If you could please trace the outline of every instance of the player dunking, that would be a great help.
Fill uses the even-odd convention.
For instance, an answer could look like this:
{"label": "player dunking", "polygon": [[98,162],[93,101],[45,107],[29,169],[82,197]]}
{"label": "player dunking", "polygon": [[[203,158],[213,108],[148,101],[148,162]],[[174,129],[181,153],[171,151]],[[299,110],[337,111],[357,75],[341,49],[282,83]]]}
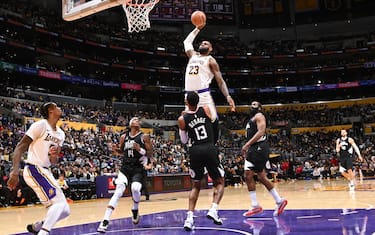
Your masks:
{"label": "player dunking", "polygon": [[41,109],[41,113],[44,119],[38,121],[32,124],[16,147],[13,156],[13,168],[10,173],[10,177],[8,181],[8,186],[13,189],[19,184],[19,168],[22,155],[27,150],[27,158],[25,167],[23,173],[23,177],[25,181],[34,191],[40,200],[48,209],[46,216],[43,220],[27,226],[27,230],[31,233],[41,235],[45,235],[49,234],[54,225],[59,221],[67,217],[70,213],[70,209],[64,194],[49,168],[51,163],[55,163],[62,146],[65,139],[65,133],[56,125],[62,114],[61,110],[54,102],[49,102],[42,105]]}
{"label": "player dunking", "polygon": [[116,187],[115,191],[109,202],[103,218],[97,230],[98,232],[105,233],[108,227],[111,214],[116,207],[126,188],[130,184],[133,201],[132,212],[132,220],[133,224],[138,224],[140,219],[138,209],[141,196],[142,183],[144,182],[143,177],[145,177],[144,170],[144,166],[148,163],[147,158],[152,156],[152,145],[150,135],[143,133],[140,129],[140,120],[136,117],[134,117],[129,121],[130,131],[122,135],[119,142],[120,146],[117,151],[123,153],[122,164],[121,168],[115,181]]}
{"label": "player dunking", "polygon": [[349,181],[349,190],[353,191],[355,188],[355,174],[353,171],[353,148],[354,150],[358,156],[360,161],[361,161],[362,163],[363,159],[360,152],[358,147],[353,139],[347,136],[347,131],[343,129],[342,131],[341,129],[341,137],[336,140],[336,151],[339,155],[340,168],[339,169],[340,173]]}
{"label": "player dunking", "polygon": [[217,209],[224,192],[224,170],[219,161],[217,149],[213,141],[214,136],[212,122],[212,117],[210,110],[207,106],[202,107],[198,107],[199,97],[196,92],[188,92],[186,98],[188,107],[188,111],[178,118],[179,133],[182,143],[187,144],[189,141],[190,169],[190,173],[193,185],[189,197],[189,207],[184,225],[184,229],[187,231],[191,231],[194,226],[194,212],[200,190],[201,180],[204,175],[204,169],[205,167],[213,180],[214,188],[214,192],[212,201],[212,205],[207,214],[208,218],[212,219],[215,224],[222,225],[222,220],[218,215]]}
{"label": "player dunking", "polygon": [[256,101],[251,102],[250,115],[250,119],[246,126],[246,142],[242,148],[242,153],[245,157],[246,155],[244,168],[245,170],[245,178],[250,197],[251,199],[252,209],[244,213],[242,216],[249,217],[262,212],[263,210],[257,201],[256,192],[256,184],[254,178],[254,174],[256,174],[259,181],[265,186],[276,202],[276,208],[273,214],[274,216],[278,216],[283,213],[284,209],[287,204],[287,200],[281,198],[271,182],[268,180],[265,169],[266,169],[266,164],[269,159],[269,145],[267,140],[266,127],[266,119],[264,115],[261,111],[261,104]]}
{"label": "player dunking", "polygon": [[185,78],[185,92],[194,91],[198,93],[199,97],[199,102],[198,106],[202,106],[207,105],[209,108],[212,116],[212,120],[214,120],[214,133],[215,135],[214,142],[218,141],[218,134],[219,130],[217,113],[214,101],[211,95],[209,87],[214,77],[223,95],[226,97],[227,101],[231,107],[231,111],[235,111],[235,103],[229,93],[226,82],[224,80],[220,70],[219,65],[215,59],[210,55],[213,49],[212,44],[208,41],[202,41],[198,49],[198,52],[194,50],[193,41],[205,24],[202,25],[191,31],[183,42],[186,55],[190,58],[186,67]]}

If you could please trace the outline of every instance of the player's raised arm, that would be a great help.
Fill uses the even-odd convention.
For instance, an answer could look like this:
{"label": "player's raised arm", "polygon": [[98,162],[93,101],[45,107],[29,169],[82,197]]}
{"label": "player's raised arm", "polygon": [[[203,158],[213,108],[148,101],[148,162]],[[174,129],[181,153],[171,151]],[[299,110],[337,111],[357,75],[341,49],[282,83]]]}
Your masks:
{"label": "player's raised arm", "polygon": [[[183,42],[184,46],[184,49],[186,54],[189,58],[195,53],[196,53],[194,49],[193,44],[194,40],[199,33],[200,31],[201,30],[197,27],[196,27],[189,33]],[[202,27],[199,28],[203,28],[203,25]]]}

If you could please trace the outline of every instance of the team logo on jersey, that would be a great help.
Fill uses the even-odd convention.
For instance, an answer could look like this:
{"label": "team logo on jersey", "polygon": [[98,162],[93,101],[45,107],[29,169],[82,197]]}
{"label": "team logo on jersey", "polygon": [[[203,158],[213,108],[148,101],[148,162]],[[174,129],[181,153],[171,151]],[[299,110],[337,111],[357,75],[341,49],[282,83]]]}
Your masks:
{"label": "team logo on jersey", "polygon": [[196,174],[194,170],[193,169],[189,169],[189,173],[191,177],[191,178],[195,178]]}
{"label": "team logo on jersey", "polygon": [[59,138],[55,137],[48,133],[47,133],[46,137],[43,139],[46,141],[51,141],[55,143],[59,143],[60,142]]}
{"label": "team logo on jersey", "polygon": [[55,189],[54,188],[50,188],[48,191],[48,194],[50,198],[54,196],[55,196]]}

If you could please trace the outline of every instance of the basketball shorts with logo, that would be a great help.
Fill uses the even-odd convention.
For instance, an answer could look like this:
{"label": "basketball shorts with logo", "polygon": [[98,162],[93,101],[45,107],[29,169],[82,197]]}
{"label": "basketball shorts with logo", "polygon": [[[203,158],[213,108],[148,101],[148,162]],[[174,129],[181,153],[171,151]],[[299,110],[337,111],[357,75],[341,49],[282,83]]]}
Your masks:
{"label": "basketball shorts with logo", "polygon": [[348,154],[340,154],[340,159],[339,157],[340,164],[340,168],[344,168],[339,170],[341,171],[339,172],[345,171],[351,169],[353,169],[353,160],[352,155]]}
{"label": "basketball shorts with logo", "polygon": [[258,142],[250,146],[250,147],[247,153],[246,160],[248,163],[245,162],[245,170],[252,170],[255,172],[260,172],[265,169],[266,169],[266,163],[268,162],[269,158],[269,154],[270,150],[269,149],[269,144],[265,141],[261,141],[263,142]]}
{"label": "basketball shorts with logo", "polygon": [[193,180],[201,180],[204,175],[204,168],[206,168],[208,173],[213,180],[220,178],[224,176],[224,172],[219,160],[217,147],[211,143],[205,144],[192,146],[189,150],[190,160],[190,175]]}

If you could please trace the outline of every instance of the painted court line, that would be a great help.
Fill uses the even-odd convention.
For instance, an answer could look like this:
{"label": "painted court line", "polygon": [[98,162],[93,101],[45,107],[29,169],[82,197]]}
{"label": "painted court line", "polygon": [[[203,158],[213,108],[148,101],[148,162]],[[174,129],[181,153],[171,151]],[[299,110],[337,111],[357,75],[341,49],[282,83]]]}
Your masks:
{"label": "painted court line", "polygon": [[[153,227],[151,228],[141,228],[125,229],[113,230],[109,230],[105,233],[109,234],[111,233],[128,232],[142,231],[159,230],[179,230],[179,231],[183,228],[181,227]],[[193,231],[200,230],[208,230],[219,231],[217,230],[228,232],[232,232],[236,234],[248,235],[252,235],[254,234],[245,231],[234,229],[227,228],[209,227],[195,227]],[[99,234],[96,232],[92,232],[94,233],[85,233],[80,235],[88,235]]]}
{"label": "painted court line", "polygon": [[300,219],[305,219],[316,218],[320,218],[323,216],[319,215],[312,215],[310,216],[298,216],[295,218]]}

